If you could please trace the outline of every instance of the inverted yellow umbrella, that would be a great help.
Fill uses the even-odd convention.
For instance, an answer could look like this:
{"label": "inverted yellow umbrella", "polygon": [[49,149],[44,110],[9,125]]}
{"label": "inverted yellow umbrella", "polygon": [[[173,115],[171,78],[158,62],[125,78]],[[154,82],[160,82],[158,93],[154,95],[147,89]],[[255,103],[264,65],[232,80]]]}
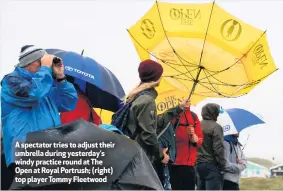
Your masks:
{"label": "inverted yellow umbrella", "polygon": [[214,3],[194,4],[180,4],[160,2],[156,2],[152,8],[133,26],[128,31],[141,60],[152,58],[164,66],[164,76],[158,89],[159,95],[157,99],[157,107],[158,113],[161,113],[177,104],[189,96],[192,104],[196,104],[208,97],[219,98],[225,98],[238,97],[246,94],[268,76],[277,70],[268,47],[266,32],[247,24],[230,14]]}

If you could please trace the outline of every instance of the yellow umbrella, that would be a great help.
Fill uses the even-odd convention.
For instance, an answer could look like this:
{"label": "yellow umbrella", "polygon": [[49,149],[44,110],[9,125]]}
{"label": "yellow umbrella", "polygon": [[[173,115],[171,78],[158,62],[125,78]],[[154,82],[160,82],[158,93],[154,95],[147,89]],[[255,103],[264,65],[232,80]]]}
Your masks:
{"label": "yellow umbrella", "polygon": [[190,95],[192,104],[196,104],[208,97],[220,98],[233,97],[238,97],[246,94],[273,72],[277,70],[268,47],[266,32],[247,24],[230,14],[214,3],[196,4],[180,4],[160,2],[156,2],[152,8],[133,26],[128,31],[141,60],[150,59],[154,59],[163,65],[164,69],[164,75],[160,86],[158,89],[159,95],[157,99],[157,107],[158,113],[161,113],[177,104],[182,100]]}
{"label": "yellow umbrella", "polygon": [[106,124],[111,124],[112,116],[114,113],[114,112],[107,110],[106,110],[99,108],[94,108],[95,111],[98,115],[100,117],[101,123]]}

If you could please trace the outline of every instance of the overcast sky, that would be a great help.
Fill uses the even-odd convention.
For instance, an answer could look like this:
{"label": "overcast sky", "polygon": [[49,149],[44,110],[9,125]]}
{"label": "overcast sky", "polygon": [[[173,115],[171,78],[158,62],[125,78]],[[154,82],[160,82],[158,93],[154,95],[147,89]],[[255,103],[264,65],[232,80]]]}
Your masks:
{"label": "overcast sky", "polygon": [[[47,48],[58,48],[73,51],[80,52],[85,49],[84,54],[91,57],[114,72],[127,92],[135,86],[138,82],[137,67],[140,61],[126,29],[133,25],[139,18],[151,8],[155,1],[151,0],[99,0],[90,1],[74,0],[70,1],[64,0],[59,1],[49,0],[50,1],[34,0],[29,1],[23,0],[0,0],[1,17],[0,40],[0,77],[12,71],[14,66],[17,62],[18,57],[21,46],[27,44],[35,44]],[[207,100],[197,106],[198,109],[205,103],[209,101],[213,101],[220,104],[225,108],[239,107],[247,109],[264,117],[266,125],[257,126],[244,131],[241,136],[242,143],[247,143],[245,150],[247,156],[271,159],[274,157],[278,161],[283,162],[283,117],[282,112],[283,100],[283,71],[279,70],[262,83],[248,95],[237,99]],[[219,0],[215,2],[232,14],[244,21],[256,27],[264,30],[267,29],[267,34],[271,51],[275,62],[280,69],[283,65],[283,1],[235,1],[226,1],[224,2]],[[250,135],[249,141],[246,140],[248,135]]]}

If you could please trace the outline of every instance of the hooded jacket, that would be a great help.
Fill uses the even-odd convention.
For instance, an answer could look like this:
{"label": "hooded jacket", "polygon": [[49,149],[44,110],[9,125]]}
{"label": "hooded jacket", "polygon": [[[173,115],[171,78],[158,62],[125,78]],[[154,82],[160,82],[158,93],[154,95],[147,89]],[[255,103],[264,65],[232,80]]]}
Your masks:
{"label": "hooded jacket", "polygon": [[[200,126],[200,122],[197,115],[193,112],[189,110],[186,110],[185,115],[182,111],[178,117],[173,119],[167,129],[163,134],[158,134],[160,135],[159,140],[163,148],[168,148],[168,153],[170,157],[169,164],[180,165],[194,166],[196,162],[197,147],[201,146],[202,142],[202,131]],[[191,136],[189,136],[187,130],[187,126],[183,126],[187,124],[195,126],[194,130],[199,139],[197,143],[190,143]],[[176,127],[177,123],[180,118],[180,122],[178,127]]]}
{"label": "hooded jacket", "polygon": [[[201,146],[203,141],[202,131],[200,126],[200,122],[196,114],[192,114],[193,112],[189,110],[187,110],[185,114],[186,115],[185,117],[183,113],[180,114],[180,124],[176,129],[176,146],[177,150],[176,153],[176,160],[174,164],[175,165],[180,165],[195,166],[197,154],[197,148]],[[195,133],[198,137],[198,141],[196,144],[192,144],[191,141],[191,136],[189,135],[188,134],[187,130],[188,126],[183,125],[188,123],[190,125],[195,125]],[[194,120],[192,115],[195,115],[196,118],[194,122]]]}
{"label": "hooded jacket", "polygon": [[[225,140],[224,143],[225,152],[226,166],[224,174],[224,180],[227,180],[238,184],[239,186],[242,171],[244,171],[246,167],[247,163],[246,157],[245,156],[241,148],[241,144],[239,143],[237,138],[236,138],[231,135],[229,135],[224,137]],[[241,159],[243,163],[244,164],[241,164],[237,163],[237,158]]]}
{"label": "hooded jacket", "polygon": [[216,122],[219,115],[220,107],[220,106],[216,104],[211,103],[206,105],[202,108],[202,116],[203,120],[201,122],[201,126],[203,133],[203,142],[202,146],[198,148],[197,153],[198,155],[197,160],[197,164],[203,163],[207,163],[216,165],[222,173],[225,169],[226,161],[224,155],[224,141],[223,130],[221,126]]}
{"label": "hooded jacket", "polygon": [[42,66],[36,73],[32,73],[17,66],[14,71],[4,77],[1,83],[2,87],[1,92],[1,107],[2,113],[1,117],[2,123],[2,128],[4,144],[4,150],[7,167],[14,161],[14,145],[16,141],[25,141],[27,133],[42,130],[60,125],[61,123],[59,112],[68,111],[75,109],[78,97],[77,93],[73,85],[66,81],[60,82],[56,82],[53,80],[51,67]]}
{"label": "hooded jacket", "polygon": [[132,133],[137,135],[135,139],[143,149],[152,163],[154,159],[161,159],[163,156],[162,149],[158,141],[157,136],[158,132],[162,131],[163,127],[164,129],[168,123],[183,110],[178,106],[169,110],[163,114],[157,116],[155,100],[158,94],[157,94],[156,90],[152,88],[152,89],[148,90],[147,94],[139,96],[132,104],[130,109],[129,116],[127,123],[127,127]]}

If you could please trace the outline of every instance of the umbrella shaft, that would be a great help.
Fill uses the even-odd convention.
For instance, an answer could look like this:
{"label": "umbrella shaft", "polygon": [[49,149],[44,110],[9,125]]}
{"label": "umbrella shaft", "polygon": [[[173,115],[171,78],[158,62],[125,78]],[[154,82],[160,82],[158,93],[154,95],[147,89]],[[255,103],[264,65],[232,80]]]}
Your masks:
{"label": "umbrella shaft", "polygon": [[[200,66],[195,80],[194,79],[194,83],[188,99],[189,101],[195,89],[198,82],[199,77],[201,72],[204,68],[203,66]],[[178,127],[180,123],[180,118],[177,123],[176,127]],[[183,115],[186,115],[186,111],[184,108],[183,113]]]}
{"label": "umbrella shaft", "polygon": [[195,90],[196,86],[198,82],[199,77],[201,72],[204,68],[205,67],[200,66],[195,80],[194,79],[194,83],[192,89],[190,93],[189,98],[190,99],[192,95]]}

